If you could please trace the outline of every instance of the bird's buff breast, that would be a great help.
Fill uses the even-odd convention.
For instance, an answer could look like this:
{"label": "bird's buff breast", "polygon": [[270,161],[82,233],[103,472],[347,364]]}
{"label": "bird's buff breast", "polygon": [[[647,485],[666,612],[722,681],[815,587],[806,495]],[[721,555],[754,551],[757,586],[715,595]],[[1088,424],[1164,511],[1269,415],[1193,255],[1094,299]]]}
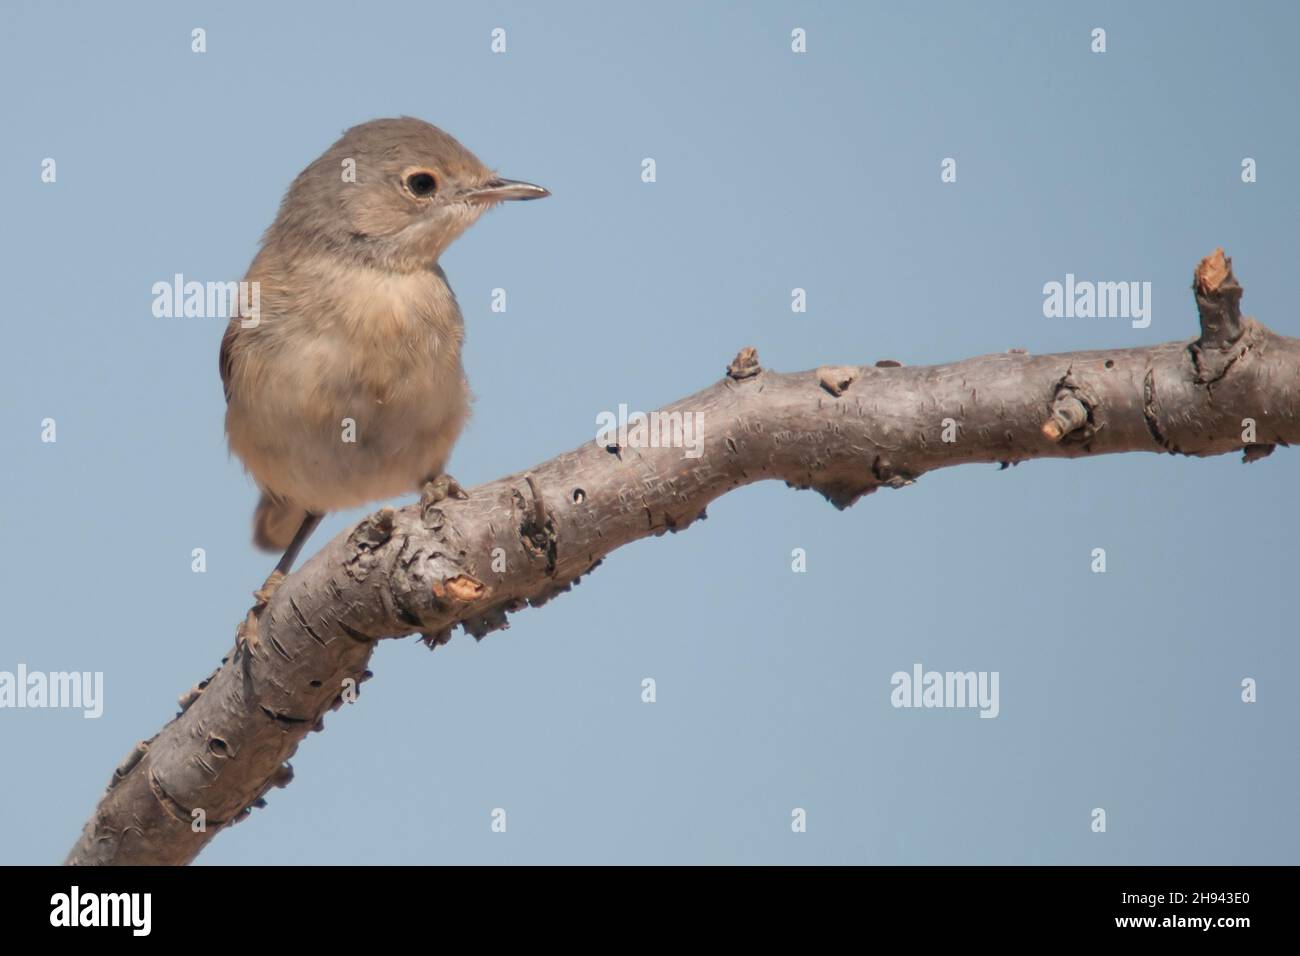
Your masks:
{"label": "bird's buff breast", "polygon": [[263,292],[263,314],[257,328],[243,331],[233,366],[227,424],[230,446],[262,488],[313,512],[334,511],[409,492],[441,472],[468,411],[468,395],[460,360],[462,324],[455,300],[440,274],[394,276],[367,269],[351,269],[345,279],[334,270],[308,270],[300,281]]}

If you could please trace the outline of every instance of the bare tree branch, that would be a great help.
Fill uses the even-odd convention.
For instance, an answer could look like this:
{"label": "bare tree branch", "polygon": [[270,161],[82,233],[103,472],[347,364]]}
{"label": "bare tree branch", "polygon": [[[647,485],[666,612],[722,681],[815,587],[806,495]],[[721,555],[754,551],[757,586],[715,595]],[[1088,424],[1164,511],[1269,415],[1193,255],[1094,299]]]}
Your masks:
{"label": "bare tree branch", "polygon": [[1248,462],[1300,439],[1300,339],[1280,337],[1239,312],[1241,289],[1220,249],[1196,269],[1194,289],[1203,333],[1196,340],[1139,348],[1039,356],[1012,351],[939,366],[903,367],[894,361],[783,374],[760,369],[754,349],[743,349],[720,382],[663,410],[693,416],[704,425],[702,455],[689,458],[678,448],[583,445],[530,470],[479,486],[466,499],[381,510],[339,536],[251,611],[235,649],[210,678],[182,698],[182,713],[123,762],[66,862],[74,864],[180,864],[190,862],[217,831],[247,815],[269,789],[289,782],[288,761],[303,738],[362,681],[376,640],[420,631],[431,647],[445,642],[457,624],[478,638],[507,625],[507,613],[538,605],[567,590],[615,549],[634,540],[687,528],[714,499],[735,487],[770,478],[817,490],[841,509],[881,487],[900,488],[930,470],[953,465],[1145,451],[1207,456],[1243,449]]}

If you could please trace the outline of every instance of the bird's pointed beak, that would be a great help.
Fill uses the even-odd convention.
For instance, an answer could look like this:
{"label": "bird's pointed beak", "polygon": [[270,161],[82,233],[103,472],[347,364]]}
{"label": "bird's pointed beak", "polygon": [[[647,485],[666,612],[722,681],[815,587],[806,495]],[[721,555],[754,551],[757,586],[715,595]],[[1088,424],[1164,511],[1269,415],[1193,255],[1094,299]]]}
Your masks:
{"label": "bird's pointed beak", "polygon": [[526,182],[495,177],[478,187],[468,190],[464,197],[471,202],[490,203],[511,200],[523,201],[544,198],[552,194],[542,186]]}

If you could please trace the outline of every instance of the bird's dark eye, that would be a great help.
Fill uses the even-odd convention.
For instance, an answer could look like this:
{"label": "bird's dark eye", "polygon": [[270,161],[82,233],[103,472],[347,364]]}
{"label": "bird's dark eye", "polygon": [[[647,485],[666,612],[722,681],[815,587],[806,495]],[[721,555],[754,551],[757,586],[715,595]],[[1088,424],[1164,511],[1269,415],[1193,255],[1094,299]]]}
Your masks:
{"label": "bird's dark eye", "polygon": [[435,177],[427,172],[416,172],[407,177],[406,184],[409,191],[416,197],[427,197],[433,194],[438,186]]}

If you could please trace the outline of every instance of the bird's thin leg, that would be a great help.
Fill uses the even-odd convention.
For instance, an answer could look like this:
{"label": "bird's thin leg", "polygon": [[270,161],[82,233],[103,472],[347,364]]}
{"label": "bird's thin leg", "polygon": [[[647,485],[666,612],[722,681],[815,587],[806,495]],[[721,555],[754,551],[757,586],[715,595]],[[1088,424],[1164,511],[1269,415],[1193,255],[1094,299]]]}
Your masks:
{"label": "bird's thin leg", "polygon": [[274,569],[259,590],[253,593],[259,607],[267,604],[275,591],[287,576],[303,546],[323,519],[324,515],[307,512],[293,538]]}
{"label": "bird's thin leg", "polygon": [[287,576],[303,546],[323,519],[323,514],[307,513],[289,545],[276,566],[260,589],[254,593],[255,604],[237,631],[237,647],[244,646],[254,650],[260,646],[259,627],[260,612],[264,610],[274,593]]}
{"label": "bird's thin leg", "polygon": [[278,572],[282,576],[287,576],[290,571],[302,548],[323,519],[324,515],[307,512],[304,518],[288,547],[277,564],[273,575]]}

